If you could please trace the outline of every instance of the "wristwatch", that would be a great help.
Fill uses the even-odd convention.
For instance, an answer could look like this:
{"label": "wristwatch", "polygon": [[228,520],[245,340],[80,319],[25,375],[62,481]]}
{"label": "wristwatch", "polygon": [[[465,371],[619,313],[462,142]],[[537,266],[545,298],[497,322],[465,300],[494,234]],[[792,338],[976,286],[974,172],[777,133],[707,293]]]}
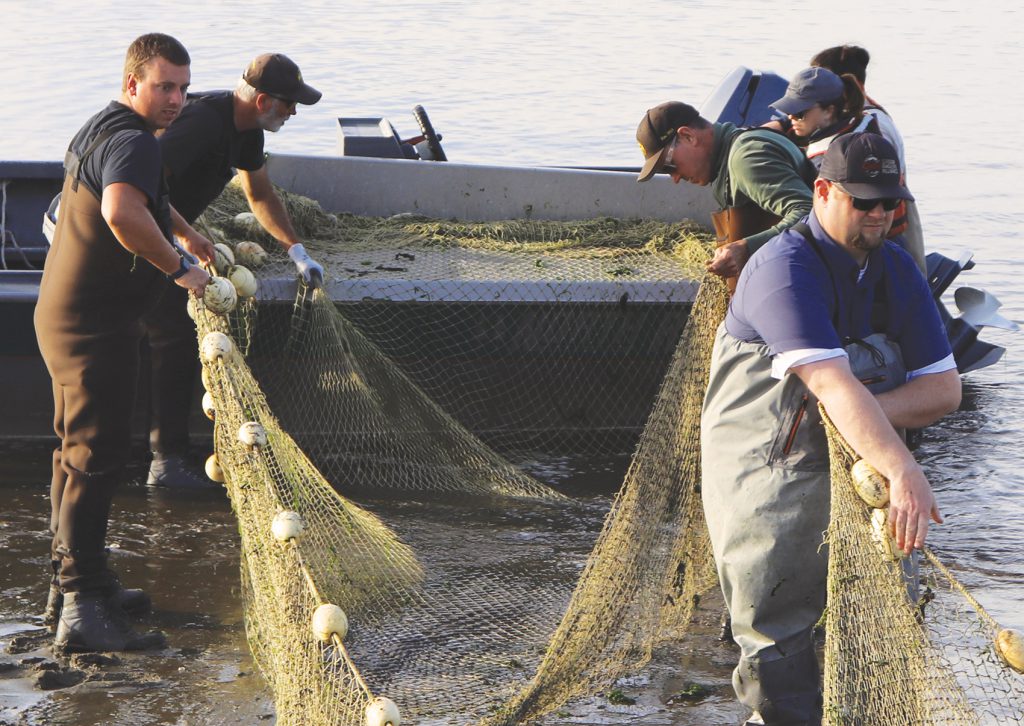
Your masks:
{"label": "wristwatch", "polygon": [[170,280],[177,280],[186,274],[192,267],[191,263],[183,256],[180,259],[180,265],[178,270],[168,276]]}

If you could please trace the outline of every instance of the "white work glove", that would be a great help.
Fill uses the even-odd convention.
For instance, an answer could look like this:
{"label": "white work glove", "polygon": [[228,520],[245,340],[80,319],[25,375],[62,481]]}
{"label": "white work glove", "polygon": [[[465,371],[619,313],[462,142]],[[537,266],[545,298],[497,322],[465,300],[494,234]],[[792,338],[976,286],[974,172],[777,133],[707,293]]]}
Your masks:
{"label": "white work glove", "polygon": [[322,281],[324,274],[322,266],[310,257],[306,251],[302,243],[291,246],[288,250],[288,256],[293,261],[304,280],[308,283],[311,279],[311,273],[314,271],[318,272]]}

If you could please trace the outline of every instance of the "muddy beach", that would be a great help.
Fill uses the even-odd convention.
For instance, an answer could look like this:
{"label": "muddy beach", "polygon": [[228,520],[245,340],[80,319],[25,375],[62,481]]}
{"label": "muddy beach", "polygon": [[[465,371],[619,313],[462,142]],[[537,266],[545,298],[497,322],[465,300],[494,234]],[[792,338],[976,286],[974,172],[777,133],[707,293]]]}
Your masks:
{"label": "muddy beach", "polygon": [[[151,490],[145,486],[145,465],[132,467],[132,480],[116,497],[109,538],[112,562],[127,585],[146,589],[153,597],[154,611],[135,626],[162,630],[168,637],[167,649],[146,654],[88,654],[56,658],[40,616],[47,589],[46,573],[49,443],[4,443],[0,467],[0,490],[6,503],[0,519],[0,664],[0,726],[82,725],[129,726],[275,724],[272,694],[251,657],[245,635],[239,575],[237,528],[227,497],[220,494],[186,495]],[[650,665],[635,677],[624,679],[605,693],[571,702],[545,719],[544,724],[640,724],[676,726],[738,723],[744,714],[734,700],[729,682],[735,649],[716,640],[721,601],[715,597],[702,604],[692,634],[683,645],[658,650]],[[530,462],[534,474],[548,479],[565,492],[594,498],[593,537],[626,461],[590,463],[597,471],[584,471],[561,460],[553,463]],[[601,495],[582,494],[596,482]]]}
{"label": "muddy beach", "polygon": [[273,723],[273,707],[270,693],[250,657],[245,637],[239,588],[237,531],[227,498],[220,493],[199,497],[152,492],[144,485],[146,466],[133,468],[131,485],[124,486],[115,500],[110,532],[111,560],[125,582],[151,592],[155,610],[137,626],[161,629],[167,635],[169,648],[152,654],[94,654],[55,658],[49,633],[42,627],[40,615],[47,591],[45,560],[48,551],[46,445],[5,445],[0,484],[5,504],[0,520],[0,583],[0,724],[102,724],[117,725]]}

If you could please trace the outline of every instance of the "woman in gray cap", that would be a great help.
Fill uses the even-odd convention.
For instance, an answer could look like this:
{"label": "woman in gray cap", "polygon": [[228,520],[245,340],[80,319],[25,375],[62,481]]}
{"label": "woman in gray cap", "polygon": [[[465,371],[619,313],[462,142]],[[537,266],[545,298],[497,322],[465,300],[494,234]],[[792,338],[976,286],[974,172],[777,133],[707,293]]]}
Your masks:
{"label": "woman in gray cap", "polygon": [[825,152],[836,137],[845,133],[868,131],[880,133],[872,116],[864,114],[865,95],[853,75],[839,76],[826,68],[810,67],[799,72],[791,81],[784,96],[769,105],[783,117],[769,123],[784,132],[799,147],[805,150],[807,157],[818,167]]}

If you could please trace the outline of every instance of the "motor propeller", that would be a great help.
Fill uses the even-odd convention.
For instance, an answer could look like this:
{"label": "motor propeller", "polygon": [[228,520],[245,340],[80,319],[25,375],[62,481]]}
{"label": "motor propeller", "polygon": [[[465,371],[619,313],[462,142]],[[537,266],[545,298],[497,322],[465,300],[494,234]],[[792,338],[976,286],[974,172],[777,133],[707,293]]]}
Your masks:
{"label": "motor propeller", "polygon": [[955,291],[954,296],[955,303],[961,314],[959,318],[977,328],[988,326],[1014,331],[1018,331],[1021,327],[1016,323],[995,312],[1003,305],[995,296],[983,290],[970,287],[960,287]]}

